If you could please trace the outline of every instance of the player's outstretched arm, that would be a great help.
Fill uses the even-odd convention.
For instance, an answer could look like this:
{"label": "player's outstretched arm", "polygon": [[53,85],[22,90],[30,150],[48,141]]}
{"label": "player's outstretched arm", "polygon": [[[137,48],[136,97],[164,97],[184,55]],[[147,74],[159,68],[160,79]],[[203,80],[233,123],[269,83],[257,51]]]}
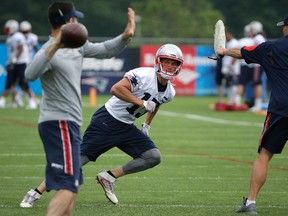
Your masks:
{"label": "player's outstretched arm", "polygon": [[226,56],[224,55],[230,56],[234,58],[241,59],[242,57],[241,52],[241,48],[230,48],[230,49],[219,47],[216,52],[217,52],[218,55]]}
{"label": "player's outstretched arm", "polygon": [[135,13],[133,9],[132,8],[128,8],[128,14],[127,12],[128,18],[128,20],[127,25],[122,35],[123,40],[127,40],[131,38],[134,35],[135,31],[135,26],[136,28],[135,21]]}

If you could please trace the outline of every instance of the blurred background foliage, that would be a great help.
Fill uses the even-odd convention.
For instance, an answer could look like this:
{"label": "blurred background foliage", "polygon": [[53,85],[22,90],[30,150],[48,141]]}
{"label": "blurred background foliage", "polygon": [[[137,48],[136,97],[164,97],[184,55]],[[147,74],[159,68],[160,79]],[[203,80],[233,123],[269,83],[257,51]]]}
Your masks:
{"label": "blurred background foliage", "polygon": [[[154,37],[183,38],[212,38],[213,36],[215,22],[219,19],[223,19],[226,26],[238,38],[243,37],[243,27],[251,21],[257,20],[263,23],[265,33],[268,38],[276,38],[282,36],[282,28],[281,30],[275,26],[276,22],[283,20],[287,15],[288,1],[280,0],[275,1],[271,0],[74,0],[73,2],[77,9],[85,13],[85,19],[80,21],[87,26],[90,37],[113,37],[123,32],[127,21],[127,8],[131,7],[136,11],[137,17],[137,28],[135,37],[140,38]],[[0,13],[0,25],[3,27],[7,19],[15,19],[18,21],[27,20],[33,25],[33,32],[41,36],[49,36],[50,28],[47,17],[47,8],[54,1],[44,0],[1,0]]]}

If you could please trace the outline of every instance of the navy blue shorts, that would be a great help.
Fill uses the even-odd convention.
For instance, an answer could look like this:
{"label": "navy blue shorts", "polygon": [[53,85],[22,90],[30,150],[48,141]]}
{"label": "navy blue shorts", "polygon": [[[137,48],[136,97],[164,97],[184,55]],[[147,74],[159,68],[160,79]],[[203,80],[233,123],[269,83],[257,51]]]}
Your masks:
{"label": "navy blue shorts", "polygon": [[118,148],[129,155],[133,158],[137,158],[141,154],[146,151],[157,147],[155,145],[148,136],[144,135],[134,124],[126,124],[117,120],[111,116],[104,106],[97,110],[93,115],[90,123],[85,132],[83,137],[83,141],[81,147],[81,154],[86,155],[91,161],[95,161],[100,155],[114,147]]}
{"label": "navy blue shorts", "polygon": [[262,147],[263,147],[270,152],[274,154],[280,154],[282,151],[288,139],[288,117],[279,116],[279,115],[272,113],[268,113],[265,120],[264,125],[264,127],[260,141],[258,152],[259,153]]}
{"label": "navy blue shorts", "polygon": [[17,83],[17,75],[14,69],[14,64],[10,64],[6,66],[7,75],[6,80],[5,89],[8,90],[13,86],[15,86]]}
{"label": "navy blue shorts", "polygon": [[18,80],[17,79],[19,86],[22,88],[20,89],[27,90],[29,87],[28,82],[25,77],[25,74],[26,64],[16,64],[14,69],[16,74],[17,74]]}
{"label": "navy blue shorts", "polygon": [[26,64],[24,63],[22,64],[10,64],[6,66],[7,74],[6,85],[5,89],[10,89],[11,87],[17,85],[18,83],[22,90],[27,90],[29,87],[28,81],[25,78],[25,74]]}
{"label": "navy blue shorts", "polygon": [[83,184],[83,180],[80,157],[80,145],[82,140],[81,135],[80,127],[74,122],[60,120],[62,121],[49,121],[40,123],[38,126],[39,133],[45,149],[47,163],[46,168],[46,191],[55,190],[65,189],[77,193],[78,191],[79,185]]}
{"label": "navy blue shorts", "polygon": [[247,83],[254,85],[258,85],[262,83],[261,80],[261,76],[263,72],[263,71],[262,67],[258,67],[257,71],[254,67],[250,67],[246,65],[242,65],[241,68],[241,70],[239,78],[239,84],[244,85],[249,84]]}

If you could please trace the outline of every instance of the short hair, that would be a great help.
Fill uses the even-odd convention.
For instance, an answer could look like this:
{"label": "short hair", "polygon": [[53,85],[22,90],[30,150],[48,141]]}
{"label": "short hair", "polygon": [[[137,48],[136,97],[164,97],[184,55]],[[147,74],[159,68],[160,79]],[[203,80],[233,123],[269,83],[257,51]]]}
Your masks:
{"label": "short hair", "polygon": [[58,1],[60,2],[55,2],[50,5],[48,9],[48,15],[49,21],[53,28],[56,28],[66,23],[71,17],[67,17],[67,15],[73,8],[73,4],[74,3],[70,2]]}

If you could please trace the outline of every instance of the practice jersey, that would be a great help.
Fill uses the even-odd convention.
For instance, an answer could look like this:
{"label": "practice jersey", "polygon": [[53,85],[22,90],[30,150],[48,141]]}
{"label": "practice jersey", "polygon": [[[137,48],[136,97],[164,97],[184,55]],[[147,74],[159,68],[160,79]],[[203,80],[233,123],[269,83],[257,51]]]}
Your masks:
{"label": "practice jersey", "polygon": [[[240,67],[239,60],[236,60],[234,64],[232,66],[232,62],[233,58],[229,56],[224,56],[222,60],[222,73],[225,74],[233,74],[238,75],[240,72]],[[232,39],[226,43],[226,47],[229,48],[235,48],[239,47],[238,42],[234,37],[233,39]]]}
{"label": "practice jersey", "polygon": [[13,58],[15,58],[18,51],[18,47],[23,45],[23,49],[21,54],[18,58],[16,64],[23,64],[23,63],[27,64],[29,61],[29,52],[28,48],[26,44],[25,36],[21,33],[19,32],[17,32],[13,34],[8,36],[6,40],[6,42],[8,53],[8,63],[11,63]]}
{"label": "practice jersey", "polygon": [[254,44],[258,45],[266,41],[265,37],[261,34],[256,34],[258,35],[255,35],[253,39],[254,39]]}
{"label": "practice jersey", "polygon": [[268,112],[275,113],[279,115],[288,117],[288,80],[288,36],[282,38],[275,41],[270,41],[264,42],[259,45],[252,46],[248,47],[244,47],[240,50],[243,57],[247,63],[258,63],[263,67],[272,90],[271,91],[270,101],[268,107]]}
{"label": "practice jersey", "polygon": [[31,33],[29,33],[25,35],[26,43],[28,47],[29,53],[29,63],[31,62],[35,53],[35,47],[38,47],[38,36],[36,34],[29,32]]}
{"label": "practice jersey", "polygon": [[63,49],[58,49],[50,61],[46,56],[45,51],[55,39],[52,37],[48,40],[36,54],[32,61],[25,70],[25,77],[29,80],[34,80],[40,77],[43,95],[40,108],[40,114],[38,122],[40,123],[45,121],[62,120],[73,121],[82,126],[82,113],[81,90],[81,78],[83,58],[85,57],[104,58],[110,58],[121,52],[126,46],[129,41],[122,41],[122,35],[117,36],[119,37],[100,43],[92,43],[88,41],[80,48],[70,49],[67,48]]}
{"label": "practice jersey", "polygon": [[[175,95],[175,90],[170,81],[168,81],[166,90],[163,92],[158,92],[158,86],[157,75],[154,68],[140,67],[127,72],[124,76],[130,81],[132,94],[138,98],[147,101],[154,101],[157,105],[157,107],[164,103],[171,101]],[[144,107],[140,107],[137,105],[121,100],[115,96],[113,96],[106,102],[105,106],[108,112],[116,119],[122,122],[129,124],[133,124],[135,120],[147,112]]]}
{"label": "practice jersey", "polygon": [[[251,37],[245,37],[238,40],[238,46],[241,48],[245,46],[251,46],[255,45],[254,39]],[[253,67],[255,65],[251,64],[247,64],[244,59],[239,60],[240,62],[240,64],[241,66],[246,65],[249,67]]]}

